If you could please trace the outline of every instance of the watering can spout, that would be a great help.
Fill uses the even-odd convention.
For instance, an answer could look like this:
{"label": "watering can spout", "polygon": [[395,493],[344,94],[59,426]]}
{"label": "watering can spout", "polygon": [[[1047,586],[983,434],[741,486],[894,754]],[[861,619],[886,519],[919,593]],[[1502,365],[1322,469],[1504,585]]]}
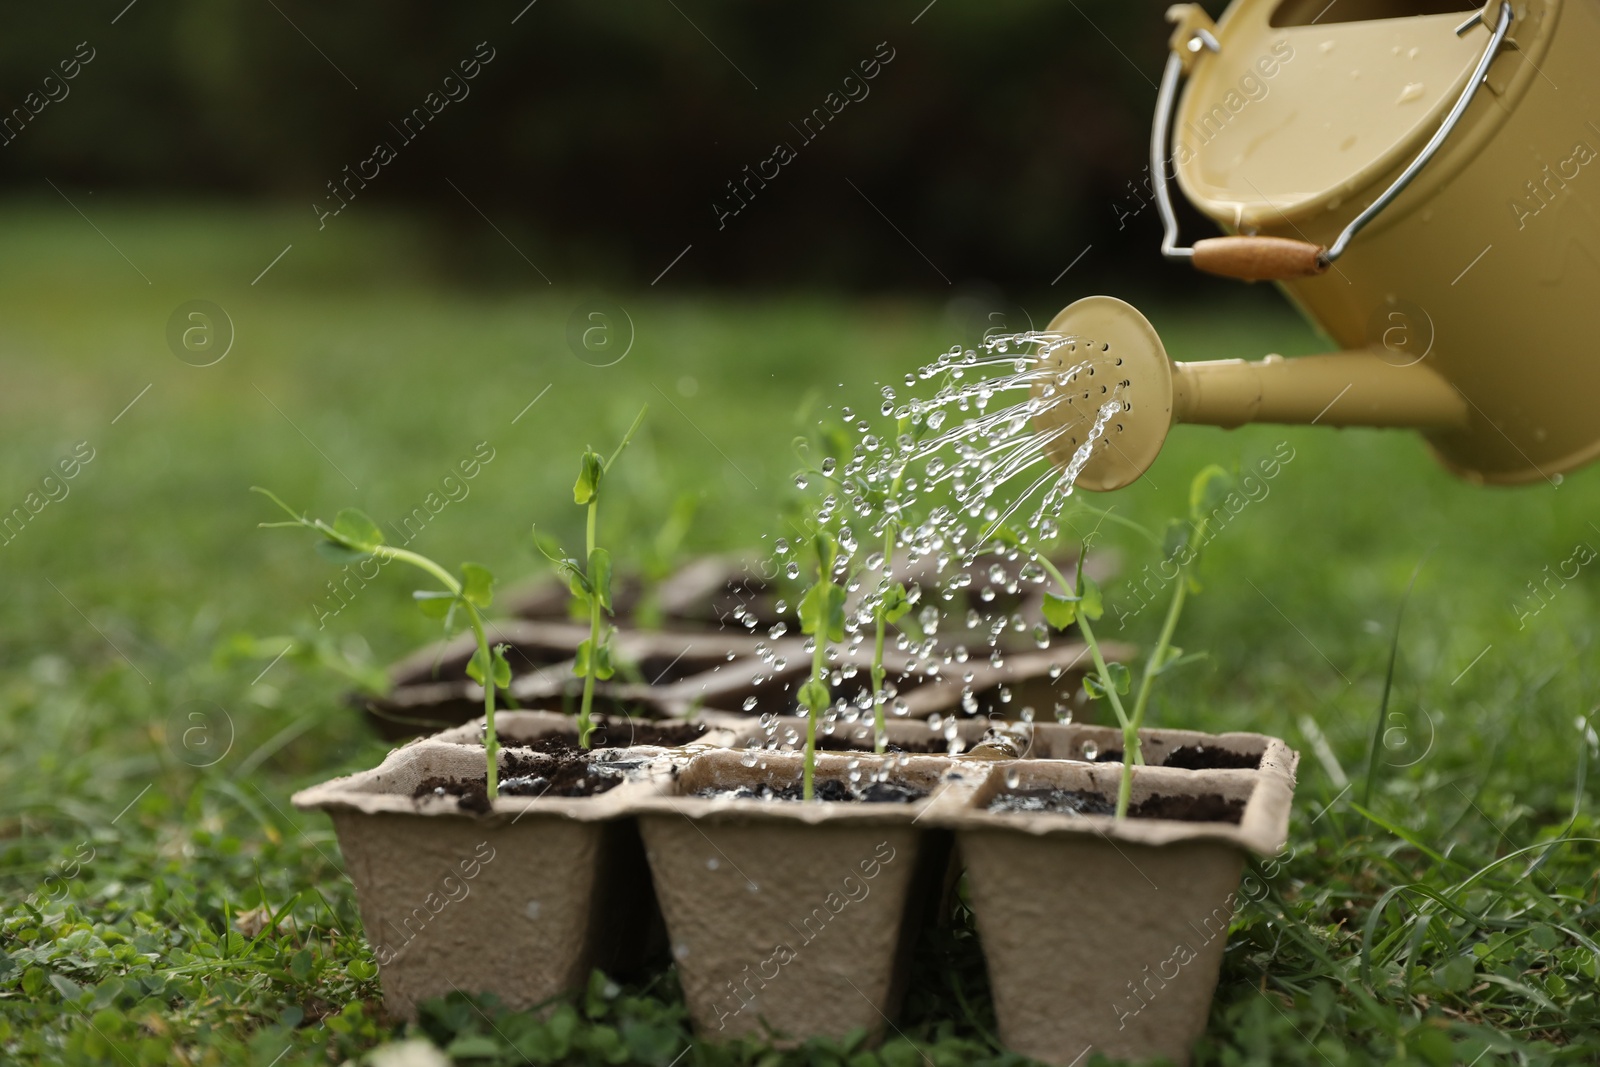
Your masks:
{"label": "watering can spout", "polygon": [[1344,427],[1397,427],[1421,429],[1465,428],[1469,416],[1466,401],[1447,380],[1422,363],[1399,364],[1384,358],[1390,354],[1370,349],[1289,359],[1274,354],[1255,362],[1240,359],[1171,364],[1173,396],[1172,421],[1230,428],[1253,422]]}
{"label": "watering can spout", "polygon": [[1420,362],[1397,362],[1390,351],[1362,350],[1289,359],[1274,355],[1258,361],[1238,359],[1190,363],[1172,363],[1152,326],[1135,308],[1113,297],[1095,296],[1075,302],[1053,319],[1034,391],[1039,411],[1035,421],[1049,455],[1060,468],[1078,470],[1077,486],[1099,491],[1121,488],[1140,478],[1155,460],[1173,424],[1186,423],[1233,428],[1250,422],[1345,427],[1399,427],[1438,432],[1467,428],[1469,404],[1448,380]]}

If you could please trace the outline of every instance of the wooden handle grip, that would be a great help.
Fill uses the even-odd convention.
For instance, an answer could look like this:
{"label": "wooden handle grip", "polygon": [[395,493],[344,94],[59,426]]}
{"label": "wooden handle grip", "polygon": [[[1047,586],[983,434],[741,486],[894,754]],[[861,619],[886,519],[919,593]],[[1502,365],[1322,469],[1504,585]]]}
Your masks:
{"label": "wooden handle grip", "polygon": [[1320,275],[1328,268],[1321,258],[1324,249],[1306,242],[1284,238],[1264,236],[1229,236],[1199,240],[1194,245],[1193,263],[1196,268],[1214,274],[1248,281],[1265,280],[1286,280]]}

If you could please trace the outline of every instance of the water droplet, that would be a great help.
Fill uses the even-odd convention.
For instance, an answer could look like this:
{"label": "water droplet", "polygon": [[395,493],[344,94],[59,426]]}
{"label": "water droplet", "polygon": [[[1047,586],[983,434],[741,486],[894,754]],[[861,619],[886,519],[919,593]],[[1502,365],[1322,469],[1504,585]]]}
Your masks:
{"label": "water droplet", "polygon": [[1011,789],[1015,789],[1019,787],[1021,779],[1020,771],[1014,767],[1009,767],[1004,774],[1004,780],[1007,787]]}
{"label": "water droplet", "polygon": [[754,711],[758,704],[758,698],[753,695],[746,697],[743,703],[743,710],[747,711]]}
{"label": "water droplet", "polygon": [[800,568],[797,562],[791,561],[785,566],[785,574],[790,580],[798,579],[800,572]]}
{"label": "water droplet", "polygon": [[794,483],[798,489],[803,489],[807,488],[809,483],[807,476],[803,473],[795,474]]}
{"label": "water droplet", "polygon": [[1094,761],[1098,759],[1099,751],[1097,743],[1092,740],[1085,740],[1082,746],[1082,754],[1084,759],[1088,761]]}

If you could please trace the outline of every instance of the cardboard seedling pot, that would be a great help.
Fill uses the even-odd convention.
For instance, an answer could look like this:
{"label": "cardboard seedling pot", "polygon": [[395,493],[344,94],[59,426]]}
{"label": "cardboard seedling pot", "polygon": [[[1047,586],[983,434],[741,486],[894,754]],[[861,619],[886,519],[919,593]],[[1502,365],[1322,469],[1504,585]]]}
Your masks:
{"label": "cardboard seedling pot", "polygon": [[[597,750],[612,749],[638,750],[638,754],[659,749],[685,749],[689,751],[728,746],[735,737],[735,730],[715,722],[670,718],[665,715],[632,716],[631,715],[595,715],[591,747]],[[515,710],[496,713],[496,731],[500,746],[519,749],[554,737],[576,742],[578,732],[577,719],[563,712]],[[484,739],[484,718],[480,718],[429,737],[430,742],[481,747]]]}
{"label": "cardboard seedling pot", "polygon": [[[936,715],[965,719],[1044,720],[1079,714],[1089,707],[1080,682],[1092,665],[1085,645],[1064,640],[1048,650],[1004,654],[998,666],[985,655],[929,664],[896,650],[885,650],[887,721],[918,722]],[[756,657],[741,667],[732,666],[718,676],[697,676],[661,692],[687,710],[701,709],[738,716],[795,713],[800,686],[809,678],[811,666],[803,645],[768,643],[784,655],[781,668]],[[858,650],[832,666],[830,692],[835,704],[855,707],[857,717],[870,721],[871,674],[869,654]],[[1109,661],[1124,662],[1134,654],[1132,647],[1108,641],[1101,648]],[[836,710],[827,711],[828,721],[844,725],[846,719]]]}
{"label": "cardboard seedling pot", "polygon": [[[777,586],[760,579],[759,568],[725,556],[694,560],[647,593],[640,582],[619,582],[615,659],[624,669],[595,689],[599,710],[640,716],[639,706],[656,706],[669,716],[685,716],[702,707],[743,715],[749,697],[770,703],[776,690],[792,696],[805,677],[809,659],[796,635],[771,637],[780,621]],[[950,658],[933,674],[895,650],[888,657],[890,683],[906,700],[906,717],[921,719],[955,704],[963,689],[970,688],[972,713],[1025,719],[1029,707],[1040,721],[1053,720],[1059,707],[1081,715],[1087,708],[1077,684],[1089,659],[1082,644],[1058,635],[1048,652],[1031,647],[1043,586],[1018,580],[1018,564],[1008,563],[998,596],[984,608],[1024,620],[1001,635],[1007,662],[998,669],[988,662],[988,634],[962,629],[958,619],[937,636]],[[508,645],[512,703],[524,709],[576,712],[582,681],[571,672],[577,648],[588,636],[588,625],[567,615],[571,595],[562,583],[546,580],[503,597],[503,605],[520,617],[488,620],[489,640]],[[350,698],[382,736],[397,742],[456,725],[481,715],[482,691],[464,673],[476,646],[471,634],[464,633],[418,650],[390,668],[391,692],[381,697],[359,694]],[[932,559],[905,568],[903,577],[932,601],[939,581]],[[858,653],[852,657],[854,677],[841,680],[836,696],[850,701],[869,680],[869,669]],[[1115,559],[1098,553],[1088,560],[1088,570],[1102,577],[1115,569]],[[993,563],[973,564],[974,582],[990,582]],[[645,614],[658,618],[666,629],[638,629]],[[1108,643],[1106,656],[1119,661],[1128,651]],[[629,606],[647,600],[655,607],[632,615]],[[970,662],[958,649],[976,650]],[[1070,571],[1073,560],[1058,561]]]}
{"label": "cardboard seedling pot", "polygon": [[418,1001],[455,992],[492,993],[512,1007],[527,1008],[582,986],[593,966],[625,969],[647,941],[654,907],[635,825],[620,817],[636,784],[626,782],[594,797],[500,797],[484,815],[464,810],[453,797],[412,797],[419,784],[432,777],[481,782],[484,774],[482,746],[421,741],[392,752],[378,768],[306,789],[292,798],[298,809],[325,811],[332,818],[367,936],[378,960],[386,1010],[398,1018],[414,1018]]}
{"label": "cardboard seedling pot", "polygon": [[[596,710],[636,717],[682,715],[704,700],[700,694],[761,673],[757,649],[765,639],[737,631],[693,633],[621,630],[614,639],[614,655],[620,668],[614,678],[596,685]],[[354,697],[380,735],[400,741],[474,719],[483,712],[483,689],[466,677],[466,666],[477,646],[469,632],[426,647],[395,664],[389,673],[394,687],[385,697]],[[512,670],[510,698],[517,707],[575,713],[581,700],[582,679],[572,673],[577,647],[588,638],[588,625],[559,621],[512,620],[493,620],[486,626],[490,641],[509,645],[506,656]],[[799,656],[797,643],[765,640],[766,646],[787,657]]]}
{"label": "cardboard seedling pot", "polygon": [[1214,797],[1240,804],[1236,823],[1211,812],[1212,821],[1034,812],[991,812],[988,804],[1003,793],[1056,788],[1115,800],[1121,765],[1048,760],[1005,761],[967,770],[938,798],[921,821],[954,830],[991,982],[1001,1041],[1009,1048],[1052,1064],[1074,1064],[1091,1051],[1136,1060],[1161,1056],[1183,1065],[1206,1023],[1247,852],[1271,855],[1285,842],[1297,757],[1281,741],[1268,739],[1256,769],[1194,770],[1149,766],[1135,768],[1131,803],[1173,804],[1173,798]]}
{"label": "cardboard seedling pot", "polygon": [[[771,565],[734,556],[709,556],[692,560],[651,589],[636,575],[618,576],[613,593],[618,620],[629,626],[660,625],[670,630],[689,631],[697,629],[766,631],[777,621],[794,621],[777,610],[782,583],[762,576]],[[985,585],[993,586],[994,598],[984,603],[987,610],[1021,614],[1030,626],[1042,620],[1043,585],[1021,579],[1021,562],[984,558],[967,564],[974,600]],[[525,619],[562,621],[570,618],[571,595],[563,581],[549,576],[507,593],[502,600],[510,614]],[[897,560],[892,567],[895,578],[930,595],[949,577],[941,575],[932,556],[912,562]],[[1102,584],[1116,574],[1120,564],[1114,553],[1094,552],[1086,559],[1085,572]],[[983,645],[982,635],[962,629],[958,618],[941,643]],[[1076,567],[1076,553],[1068,553],[1053,559],[1058,568],[1069,575]],[[1025,632],[1006,635],[1008,645],[1020,645],[1029,640]],[[993,568],[999,565],[1001,578],[995,581]]]}
{"label": "cardboard seedling pot", "polygon": [[[821,802],[695,797],[697,791],[799,783],[804,761],[795,755],[725,751],[698,754],[659,787],[658,795],[633,802],[695,1032],[712,1041],[757,1034],[792,1043],[814,1035],[839,1036],[860,1028],[878,1039],[898,1011],[919,908],[935,895],[947,858],[947,839],[916,823],[929,800],[906,803]],[[893,769],[894,780],[937,791],[949,760],[910,756]],[[869,773],[879,760],[819,753],[817,781],[847,780],[854,766]]]}

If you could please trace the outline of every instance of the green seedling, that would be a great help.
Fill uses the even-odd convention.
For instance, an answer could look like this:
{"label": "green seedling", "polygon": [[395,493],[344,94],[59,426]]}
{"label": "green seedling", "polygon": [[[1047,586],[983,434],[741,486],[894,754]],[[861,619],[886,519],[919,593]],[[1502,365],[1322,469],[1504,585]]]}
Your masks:
{"label": "green seedling", "polygon": [[497,753],[499,748],[494,721],[496,690],[509,688],[512,673],[505,657],[506,645],[489,646],[482,616],[492,603],[494,577],[486,568],[474,563],[462,563],[459,577],[421,554],[385,544],[382,532],[369,516],[353,507],[340,510],[332,525],[293,510],[272,492],[257,486],[251,490],[266,496],[291,517],[289,521],[260,523],[262,528],[303,528],[320,535],[317,548],[324,556],[341,565],[376,560],[380,566],[392,561],[403,562],[429,575],[444,588],[413,591],[413,598],[425,615],[442,620],[447,633],[453,632],[458,613],[465,616],[476,640],[476,650],[467,667],[468,676],[484,688],[486,780],[486,794],[492,801],[498,793]]}
{"label": "green seedling", "polygon": [[1145,662],[1131,710],[1122,701],[1131,689],[1131,674],[1126,665],[1106,662],[1091,625],[1103,615],[1103,596],[1097,584],[1082,572],[1087,545],[1080,549],[1075,577],[1070,583],[1042,553],[1037,559],[1062,592],[1045,596],[1045,620],[1059,631],[1076,623],[1094,663],[1095,672],[1084,677],[1083,685],[1091,699],[1105,699],[1111,706],[1123,733],[1123,757],[1115,817],[1125,818],[1130,801],[1133,766],[1143,763],[1139,739],[1156,679],[1183,664],[1202,657],[1186,654],[1172,643],[1187,597],[1201,590],[1194,572],[1208,534],[1210,516],[1226,495],[1231,481],[1226,471],[1214,465],[1200,471],[1190,485],[1188,520],[1171,520],[1163,544],[1164,557],[1176,566],[1172,597],[1155,646]]}
{"label": "green seedling", "polygon": [[602,485],[611,468],[633,437],[648,410],[647,406],[642,409],[611,456],[605,459],[591,449],[584,451],[573,493],[575,503],[586,507],[586,552],[584,565],[565,555],[557,546],[540,538],[535,528],[535,544],[553,565],[572,593],[575,605],[590,621],[589,637],[578,648],[573,672],[584,679],[578,723],[579,745],[587,750],[593,730],[592,710],[595,681],[612,678],[616,669],[610,646],[616,628],[604,622],[604,615],[615,615],[611,591],[612,565],[611,554],[597,543],[598,516]]}
{"label": "green seedling", "polygon": [[832,701],[827,675],[826,648],[828,641],[842,642],[844,635],[844,616],[845,590],[831,580],[837,551],[832,535],[820,530],[813,537],[811,542],[817,561],[817,580],[805,593],[797,607],[802,631],[813,639],[812,674],[799,692],[800,703],[807,708],[807,729],[804,756],[803,799],[810,801],[814,795],[815,742],[817,721]]}
{"label": "green seedling", "polygon": [[[900,496],[906,470],[902,465],[887,488],[873,484],[845,486],[828,465],[820,468],[812,465],[810,455],[813,444],[808,438],[802,437],[795,440],[795,452],[808,465],[801,477],[816,476],[862,497],[871,514],[880,515],[881,549],[883,575],[866,604],[874,624],[873,656],[870,673],[873,690],[874,724],[874,750],[879,753],[885,752],[887,740],[885,709],[887,695],[884,659],[887,628],[899,622],[911,609],[915,598],[903,583],[891,581],[894,555],[899,533],[911,519]],[[852,446],[842,426],[823,426],[819,445],[839,452],[848,452]],[[926,425],[903,416],[897,423],[897,437],[909,436],[918,443],[929,430]],[[851,575],[844,577],[848,585]]]}

